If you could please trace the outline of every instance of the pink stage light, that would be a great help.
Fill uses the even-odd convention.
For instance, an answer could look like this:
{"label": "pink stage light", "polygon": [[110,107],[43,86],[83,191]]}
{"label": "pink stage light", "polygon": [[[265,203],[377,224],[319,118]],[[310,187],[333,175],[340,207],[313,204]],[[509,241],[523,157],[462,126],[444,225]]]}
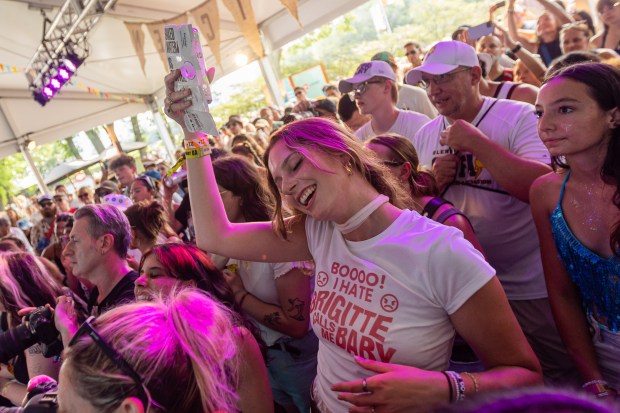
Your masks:
{"label": "pink stage light", "polygon": [[58,79],[54,78],[50,80],[50,85],[52,89],[57,90],[61,87],[61,83]]}
{"label": "pink stage light", "polygon": [[67,69],[63,68],[61,68],[58,70],[58,74],[61,79],[65,81],[69,79],[70,75],[70,74]]}
{"label": "pink stage light", "polygon": [[77,68],[73,61],[71,59],[67,58],[62,61],[69,71],[74,72],[78,69]]}
{"label": "pink stage light", "polygon": [[54,95],[54,91],[48,86],[45,86],[43,89],[43,93],[46,97],[50,98]]}

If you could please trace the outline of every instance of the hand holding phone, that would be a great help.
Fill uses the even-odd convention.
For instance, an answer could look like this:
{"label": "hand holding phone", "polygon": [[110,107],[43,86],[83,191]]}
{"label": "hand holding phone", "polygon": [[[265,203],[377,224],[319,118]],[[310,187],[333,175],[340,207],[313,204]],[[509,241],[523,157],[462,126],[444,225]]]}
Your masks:
{"label": "hand holding phone", "polygon": [[469,28],[468,33],[470,40],[476,40],[484,36],[492,34],[494,29],[493,23],[490,20],[482,24]]}

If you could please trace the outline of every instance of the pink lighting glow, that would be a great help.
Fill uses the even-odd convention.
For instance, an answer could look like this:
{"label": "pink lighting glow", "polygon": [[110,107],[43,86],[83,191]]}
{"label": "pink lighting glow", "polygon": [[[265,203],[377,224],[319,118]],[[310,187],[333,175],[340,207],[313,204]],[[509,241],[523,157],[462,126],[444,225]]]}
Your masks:
{"label": "pink lighting glow", "polygon": [[57,90],[58,89],[61,87],[61,84],[59,80],[55,78],[54,78],[50,80],[50,85],[52,88]]}
{"label": "pink lighting glow", "polygon": [[43,89],[43,94],[49,98],[51,98],[53,96],[54,92],[49,86],[45,86]]}
{"label": "pink lighting glow", "polygon": [[75,64],[69,59],[67,58],[68,59],[64,59],[64,64],[67,68],[69,70],[72,72],[75,72],[77,68]]}
{"label": "pink lighting glow", "polygon": [[70,75],[68,71],[66,69],[62,68],[61,67],[58,71],[58,73],[61,79],[65,80],[65,81],[69,79]]}

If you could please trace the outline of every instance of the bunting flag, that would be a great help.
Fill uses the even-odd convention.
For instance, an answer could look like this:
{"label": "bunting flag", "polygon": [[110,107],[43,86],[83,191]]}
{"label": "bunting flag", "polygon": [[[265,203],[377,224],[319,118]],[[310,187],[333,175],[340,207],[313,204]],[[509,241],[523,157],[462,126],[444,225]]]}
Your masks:
{"label": "bunting flag", "polygon": [[251,4],[251,0],[223,0],[225,5],[231,13],[244,36],[255,54],[260,58],[264,57],[264,52],[253,9]]}
{"label": "bunting flag", "polygon": [[26,69],[18,67],[9,65],[3,64],[0,63],[0,72],[10,72],[15,73],[22,72]]}
{"label": "bunting flag", "polygon": [[217,64],[221,67],[220,34],[219,11],[217,3],[217,0],[206,0],[204,3],[189,11],[195,21],[196,27],[200,30],[216,60]]}
{"label": "bunting flag", "polygon": [[164,25],[172,24],[176,25],[187,24],[187,17],[186,13],[183,13],[170,19],[153,22],[145,24],[147,29],[150,34],[156,49],[159,54],[166,71],[168,71],[169,67],[166,56],[164,45],[163,31]]}
{"label": "bunting flag", "polygon": [[107,92],[103,92],[93,87],[86,85],[80,81],[74,83],[79,89],[85,90],[89,93],[104,99],[110,100],[121,101],[129,103],[145,103],[144,98],[127,97],[108,93]]}
{"label": "bunting flag", "polygon": [[144,33],[142,29],[142,23],[136,23],[124,22],[125,25],[130,34],[133,46],[140,63],[140,65],[144,75],[146,76],[145,68],[145,64],[144,43],[145,37]]}
{"label": "bunting flag", "polygon": [[299,19],[298,10],[298,4],[297,0],[280,0],[280,1],[288,10],[297,22],[300,28],[302,28],[302,25]]}

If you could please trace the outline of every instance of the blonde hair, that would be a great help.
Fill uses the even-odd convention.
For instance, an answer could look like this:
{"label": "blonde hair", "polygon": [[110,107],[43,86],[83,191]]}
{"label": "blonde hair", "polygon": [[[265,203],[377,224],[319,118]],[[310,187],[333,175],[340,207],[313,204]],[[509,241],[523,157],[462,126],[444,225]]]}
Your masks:
{"label": "blonde hair", "polygon": [[[313,148],[331,156],[344,156],[346,163],[355,171],[361,174],[365,179],[378,193],[388,196],[392,204],[400,208],[407,208],[410,199],[406,192],[385,166],[382,165],[376,157],[364,148],[363,144],[342,125],[327,119],[314,117],[293,122],[285,125],[273,133],[268,147],[264,156],[264,163],[268,166],[270,151],[277,142],[282,140],[287,147],[300,153],[311,162],[315,163],[308,152],[308,148]],[[284,219],[281,195],[270,171],[268,177],[269,187],[276,200],[275,221],[275,230],[286,239],[287,231]],[[304,216],[298,211],[293,211],[294,216]]]}
{"label": "blonde hair", "polygon": [[[149,413],[162,412],[211,413],[218,411],[237,412],[238,357],[237,342],[241,339],[233,325],[230,310],[206,294],[195,289],[185,288],[166,297],[160,297],[152,301],[125,305],[108,311],[93,322],[97,332],[114,350],[120,354],[141,378],[147,393],[153,396]],[[64,353],[66,368],[74,389],[100,412],[114,411],[125,398],[140,394],[133,379],[125,374],[93,341],[87,334],[78,338]]]}

